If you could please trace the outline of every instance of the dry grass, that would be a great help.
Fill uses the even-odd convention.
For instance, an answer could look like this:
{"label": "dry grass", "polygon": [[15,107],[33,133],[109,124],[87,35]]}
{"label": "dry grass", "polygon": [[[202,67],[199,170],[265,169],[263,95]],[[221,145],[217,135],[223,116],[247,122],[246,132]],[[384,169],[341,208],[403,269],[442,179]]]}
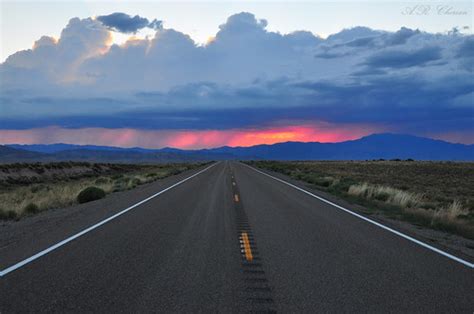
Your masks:
{"label": "dry grass", "polygon": [[359,197],[363,197],[369,199],[375,199],[390,204],[402,207],[403,208],[413,208],[420,205],[422,201],[423,197],[422,195],[405,191],[387,186],[371,185],[367,183],[351,185],[348,190],[348,194]]}
{"label": "dry grass", "polygon": [[463,207],[461,203],[459,201],[455,200],[453,203],[446,207],[441,208],[437,211],[435,213],[433,216],[433,220],[436,221],[455,221],[459,219],[461,217],[466,216],[469,214],[469,210]]}
{"label": "dry grass", "polygon": [[0,193],[0,203],[3,209],[7,211],[15,211],[19,216],[24,214],[24,210],[28,204],[36,204],[40,211],[52,208],[66,207],[76,203],[76,198],[80,191],[90,186],[95,186],[101,188],[107,193],[113,192],[112,191],[113,184],[110,182],[102,184],[97,184],[92,180],[86,180],[88,179],[73,182],[52,184],[44,185],[35,185],[16,188],[16,189]]}
{"label": "dry grass", "polygon": [[117,173],[109,175],[104,175],[90,176],[83,178],[72,178],[60,180],[50,180],[42,183],[30,184],[18,184],[0,189],[0,218],[9,219],[21,217],[25,215],[32,214],[32,212],[27,210],[27,206],[35,205],[41,211],[53,208],[62,208],[77,204],[77,195],[83,190],[88,187],[94,186],[103,189],[107,194],[120,191],[132,189],[139,185],[151,182],[199,166],[200,164],[168,164],[154,167],[152,166],[141,167],[137,170],[131,173]]}
{"label": "dry grass", "polygon": [[364,183],[350,186],[347,193],[350,195],[371,200],[383,201],[385,203],[399,207],[403,211],[414,216],[418,216],[430,221],[432,225],[442,224],[445,225],[465,225],[465,222],[463,218],[469,215],[469,210],[462,205],[460,201],[455,200],[447,206],[439,208],[435,210],[424,208],[423,209],[424,199],[423,195],[404,191],[390,187],[374,185]]}

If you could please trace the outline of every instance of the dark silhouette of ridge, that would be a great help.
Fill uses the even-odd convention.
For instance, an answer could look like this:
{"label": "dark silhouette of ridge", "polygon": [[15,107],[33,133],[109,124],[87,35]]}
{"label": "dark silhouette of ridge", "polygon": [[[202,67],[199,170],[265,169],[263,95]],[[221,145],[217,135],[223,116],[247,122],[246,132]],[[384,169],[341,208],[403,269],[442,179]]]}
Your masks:
{"label": "dark silhouette of ridge", "polygon": [[20,161],[36,160],[40,161],[59,160],[103,161],[118,162],[157,162],[211,160],[238,159],[304,160],[343,160],[400,159],[433,160],[474,161],[474,145],[457,144],[439,140],[409,135],[384,133],[370,135],[356,140],[334,143],[306,142],[287,142],[268,145],[264,144],[247,147],[233,147],[225,146],[216,148],[195,150],[185,150],[167,147],[162,149],[128,148],[90,145],[55,144],[14,145],[0,146],[0,162],[10,161],[15,158]]}

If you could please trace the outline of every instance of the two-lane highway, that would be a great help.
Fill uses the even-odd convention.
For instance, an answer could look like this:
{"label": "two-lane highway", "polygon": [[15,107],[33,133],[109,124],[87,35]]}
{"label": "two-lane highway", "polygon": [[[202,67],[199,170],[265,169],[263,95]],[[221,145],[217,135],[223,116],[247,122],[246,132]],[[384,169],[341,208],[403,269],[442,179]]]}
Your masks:
{"label": "two-lane highway", "polygon": [[[474,273],[473,269],[349,214],[242,164],[234,162],[220,162],[195,176],[175,186],[183,177],[169,184],[173,187],[126,212],[43,255],[0,277],[0,313],[32,311],[115,312],[239,312],[256,311],[301,312],[339,311],[356,312],[473,312]],[[15,253],[32,249],[20,241],[19,247],[0,249],[0,272],[10,266],[2,262],[2,253],[10,258]],[[40,249],[45,250],[58,242],[53,242]],[[18,253],[18,263],[25,259]]]}

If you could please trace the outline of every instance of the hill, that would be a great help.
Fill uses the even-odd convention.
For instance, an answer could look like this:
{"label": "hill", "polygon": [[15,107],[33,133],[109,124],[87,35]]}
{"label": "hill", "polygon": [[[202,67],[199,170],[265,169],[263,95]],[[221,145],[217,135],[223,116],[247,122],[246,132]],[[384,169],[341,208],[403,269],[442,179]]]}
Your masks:
{"label": "hill", "polygon": [[8,162],[27,161],[31,161],[38,160],[44,158],[44,154],[39,153],[26,150],[11,148],[13,147],[4,146],[0,145],[0,161],[3,162]]}
{"label": "hill", "polygon": [[352,160],[393,159],[398,158],[403,159],[469,161],[474,160],[474,145],[455,144],[443,141],[409,135],[387,134],[373,134],[356,140],[334,143],[304,142],[288,142],[269,145],[259,145],[248,147],[230,147],[226,146],[217,148],[196,150],[183,150],[171,148],[153,149],[148,149],[136,147],[132,148],[86,145],[57,144],[45,145],[18,145],[0,146],[0,161],[29,161],[33,160],[44,161],[56,161],[71,160],[78,161],[150,163],[157,162],[179,162],[236,159],[305,160]]}
{"label": "hill", "polygon": [[474,145],[455,144],[443,141],[409,135],[389,134],[375,134],[355,140],[336,143],[302,142],[288,142],[269,145],[260,145],[249,147],[224,147],[208,150],[214,152],[231,154],[239,158],[246,157],[256,157],[261,159],[278,160],[355,160],[378,159],[392,159],[397,158],[406,159],[410,158],[420,160],[474,160]]}

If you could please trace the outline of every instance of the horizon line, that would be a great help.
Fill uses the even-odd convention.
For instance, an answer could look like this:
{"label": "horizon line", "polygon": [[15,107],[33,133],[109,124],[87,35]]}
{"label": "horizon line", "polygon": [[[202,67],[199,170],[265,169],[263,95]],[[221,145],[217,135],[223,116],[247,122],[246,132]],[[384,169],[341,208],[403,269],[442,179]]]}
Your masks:
{"label": "horizon line", "polygon": [[110,146],[106,145],[90,144],[80,144],[63,142],[47,143],[0,143],[0,146],[22,146],[43,145],[47,146],[60,145],[71,145],[83,147],[86,146],[105,147],[109,148],[130,149],[157,150],[168,149],[172,149],[185,151],[208,150],[226,147],[233,148],[247,148],[266,145],[267,146],[271,146],[279,144],[292,143],[309,143],[332,144],[342,143],[356,141],[365,138],[378,135],[387,135],[406,136],[426,139],[443,142],[451,144],[469,146],[473,146],[474,143],[469,144],[458,142],[453,142],[443,139],[439,139],[431,137],[416,135],[405,133],[382,132],[380,133],[373,133],[353,139],[329,142],[311,141],[284,141],[270,144],[266,143],[262,143],[253,145],[239,145],[235,146],[229,145],[225,145],[209,147],[193,148],[179,148],[171,146],[165,146],[153,148],[149,148],[138,146],[126,146],[114,145]]}

